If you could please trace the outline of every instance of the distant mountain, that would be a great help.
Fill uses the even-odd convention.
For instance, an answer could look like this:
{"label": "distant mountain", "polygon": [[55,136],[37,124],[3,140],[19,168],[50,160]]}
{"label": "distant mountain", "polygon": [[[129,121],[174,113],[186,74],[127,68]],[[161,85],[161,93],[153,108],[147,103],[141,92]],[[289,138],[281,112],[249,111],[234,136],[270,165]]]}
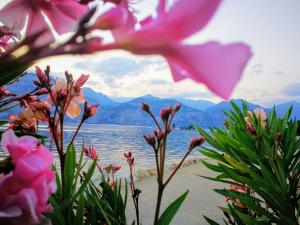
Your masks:
{"label": "distant mountain", "polygon": [[[147,102],[151,107],[155,115],[159,116],[161,108],[171,105],[182,104],[182,108],[175,117],[174,122],[176,127],[185,127],[194,122],[205,128],[212,126],[218,127],[222,125],[226,117],[223,111],[229,111],[232,107],[230,101],[224,101],[217,104],[203,100],[177,99],[163,99],[149,94],[123,102],[117,103],[107,96],[90,88],[83,88],[84,95],[89,104],[99,104],[100,107],[96,115],[87,121],[89,123],[113,124],[134,125],[143,125],[152,126],[153,122],[145,112],[140,109],[141,102]],[[33,73],[29,73],[18,81],[8,87],[10,91],[19,95],[24,93],[29,92],[35,88],[32,80],[36,80],[36,75]],[[288,108],[293,104],[293,109],[292,118],[300,119],[300,103],[296,102],[287,102],[276,106],[277,113],[282,117],[284,116]],[[10,110],[0,113],[0,119],[7,119],[10,113],[17,114],[22,110],[17,107]],[[256,108],[261,106],[250,102],[246,102],[250,110],[254,110]],[[240,108],[242,105],[243,99],[232,99]],[[73,120],[67,118],[66,122],[78,122],[79,119]],[[265,108],[266,111],[270,111],[270,108]],[[42,98],[46,99],[46,95]]]}
{"label": "distant mountain", "polygon": [[175,99],[187,106],[195,109],[202,110],[202,111],[207,109],[207,108],[211,107],[215,105],[215,103],[209,101],[203,100],[196,100],[181,98],[177,98]]}
{"label": "distant mountain", "polygon": [[[208,114],[210,116],[214,118],[213,122],[212,120],[212,125],[218,127],[223,123],[226,118],[226,116],[224,113],[224,111],[228,111],[232,109],[231,101],[232,101],[240,107],[238,108],[242,108],[242,105],[244,100],[240,99],[233,99],[230,101],[223,101],[211,107],[207,108],[204,112]],[[256,108],[261,107],[261,106],[254,104],[250,102],[245,101],[248,106],[250,110],[254,110]]]}
{"label": "distant mountain", "polygon": [[276,106],[276,111],[279,116],[284,117],[288,109],[292,106],[293,106],[293,108],[291,116],[292,119],[297,118],[299,121],[300,119],[300,103],[295,101],[292,101],[277,105]]}
{"label": "distant mountain", "polygon": [[[161,99],[157,97],[150,95],[146,95],[141,97],[134,99],[128,102],[122,103],[114,106],[104,107],[102,109],[97,117],[97,122],[100,123],[132,125],[143,125],[152,126],[153,122],[149,116],[145,112],[141,110],[140,106],[142,102],[147,102],[151,108],[155,115],[159,115],[160,109],[167,106],[171,105],[175,105],[180,102],[172,99]],[[180,112],[176,116],[174,120],[175,126],[179,127],[183,126],[187,126],[193,122],[195,122],[200,125],[204,127],[208,127],[211,121],[211,119],[208,115],[201,111],[182,105]]]}
{"label": "distant mountain", "polygon": [[91,104],[98,104],[102,107],[103,106],[110,106],[118,104],[116,103],[109,98],[109,97],[105,95],[100,92],[97,92],[92,89],[87,87],[88,88],[83,88],[83,93],[86,98],[87,101]]}

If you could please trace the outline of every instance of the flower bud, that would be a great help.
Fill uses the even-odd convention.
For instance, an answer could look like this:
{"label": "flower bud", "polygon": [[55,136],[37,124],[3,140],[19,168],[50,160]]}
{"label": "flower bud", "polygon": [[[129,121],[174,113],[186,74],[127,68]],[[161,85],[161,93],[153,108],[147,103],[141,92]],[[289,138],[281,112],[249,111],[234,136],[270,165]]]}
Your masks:
{"label": "flower bud", "polygon": [[134,157],[131,151],[127,152],[125,152],[124,155],[127,160],[127,163],[130,164],[128,165],[132,167],[134,164]]}
{"label": "flower bud", "polygon": [[163,108],[160,113],[161,119],[165,122],[167,122],[168,121],[171,114],[173,110],[172,107],[166,107],[168,108]]}
{"label": "flower bud", "polygon": [[205,142],[205,137],[201,136],[197,136],[199,137],[193,137],[190,143],[189,150],[192,150],[197,147],[201,145]]}
{"label": "flower bud", "polygon": [[5,97],[9,95],[10,91],[9,93],[9,90],[7,90],[6,86],[1,86],[0,89],[0,99]]}
{"label": "flower bud", "polygon": [[156,137],[157,141],[161,141],[162,137],[163,139],[164,133],[161,131],[154,130],[153,132],[155,137]]}
{"label": "flower bud", "polygon": [[36,96],[30,95],[26,97],[26,101],[29,102],[35,102],[39,100]]}
{"label": "flower bud", "polygon": [[42,85],[47,84],[49,83],[49,79],[44,72],[45,71],[42,71],[37,65],[36,68],[36,74],[41,84]]}
{"label": "flower bud", "polygon": [[177,104],[176,105],[174,109],[175,112],[178,112],[181,108],[181,104],[179,103]]}
{"label": "flower bud", "polygon": [[155,137],[151,135],[143,135],[144,138],[147,143],[151,146],[155,147],[156,143]]}
{"label": "flower bud", "polygon": [[84,107],[84,114],[83,118],[85,119],[93,117],[97,112],[98,105],[93,105],[89,106],[88,107],[87,102],[85,102]]}
{"label": "flower bud", "polygon": [[73,80],[73,75],[67,71],[65,71],[65,75],[67,82],[67,83],[71,83]]}
{"label": "flower bud", "polygon": [[113,173],[114,173],[118,172],[121,168],[121,166],[114,166],[113,169]]}
{"label": "flower bud", "polygon": [[255,129],[251,124],[247,124],[247,130],[250,134],[255,135],[257,134]]}
{"label": "flower bud", "polygon": [[150,107],[149,106],[146,102],[143,102],[141,105],[142,110],[148,113],[152,112],[151,111]]}
{"label": "flower bud", "polygon": [[76,81],[74,87],[75,88],[79,89],[85,84],[89,77],[89,75],[86,75],[82,74]]}
{"label": "flower bud", "polygon": [[100,15],[91,29],[94,30],[94,29],[107,30],[112,30],[122,26],[126,23],[128,17],[128,13],[127,9],[121,6],[117,6],[105,12],[101,15]]}
{"label": "flower bud", "polygon": [[45,88],[43,88],[35,92],[35,95],[39,96],[40,95],[48,94],[48,90]]}

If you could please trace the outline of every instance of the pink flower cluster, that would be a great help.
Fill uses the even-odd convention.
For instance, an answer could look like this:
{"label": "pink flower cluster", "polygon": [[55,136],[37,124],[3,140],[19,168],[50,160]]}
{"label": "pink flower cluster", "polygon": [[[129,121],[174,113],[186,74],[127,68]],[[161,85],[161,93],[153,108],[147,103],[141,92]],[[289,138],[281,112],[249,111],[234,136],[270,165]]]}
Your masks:
{"label": "pink flower cluster", "polygon": [[[13,0],[3,8],[0,12],[0,20],[8,27],[14,32],[18,33],[25,27],[26,17],[28,17],[28,23],[26,27],[26,35],[30,35],[35,34],[39,32],[44,32],[42,36],[38,40],[36,44],[44,44],[50,42],[54,40],[54,36],[51,30],[46,21],[49,20],[51,24],[54,29],[58,34],[63,34],[75,30],[79,20],[88,10],[88,6],[83,4],[79,4],[77,0],[39,0],[35,1],[25,0]],[[44,19],[46,15],[47,19]]]}
{"label": "pink flower cluster", "polygon": [[[103,0],[104,4],[108,2],[114,6],[109,8],[97,18],[94,24],[89,20],[96,10],[91,10],[84,19],[86,23],[82,22],[77,31],[74,27],[88,10],[87,6],[79,3],[75,0],[54,0],[50,1],[44,0],[35,1],[23,0],[13,0],[0,11],[0,21],[13,31],[18,32],[25,27],[26,16],[28,16],[28,24],[26,28],[26,36],[35,34],[39,31],[46,30],[35,42],[50,44],[53,40],[53,35],[45,21],[45,15],[58,35],[75,30],[75,36],[66,42],[66,46],[61,46],[55,50],[49,51],[46,45],[45,52],[39,57],[44,57],[52,55],[81,53],[85,54],[116,49],[122,49],[138,55],[159,55],[165,58],[170,68],[174,81],[178,81],[189,78],[198,83],[202,83],[210,90],[224,99],[228,99],[240,78],[247,63],[252,55],[250,47],[242,43],[221,44],[217,42],[210,42],[203,44],[186,44],[185,40],[205,28],[219,7],[221,0],[178,0],[171,3],[167,0],[159,0],[155,16],[151,15],[139,21],[134,14],[129,0]],[[93,35],[95,30],[103,30],[110,31],[114,38],[113,42],[104,42],[102,36]],[[35,60],[33,56],[28,56],[29,61]],[[84,0],[80,3],[87,3],[91,1]]]}
{"label": "pink flower cluster", "polygon": [[51,166],[53,162],[53,154],[46,149],[43,145],[39,145],[37,139],[29,136],[16,137],[12,130],[9,130],[2,135],[2,146],[4,150],[8,151],[12,159],[15,168],[7,174],[0,174],[0,224],[21,224],[29,225],[38,223],[42,217],[42,213],[46,213],[51,211],[51,207],[48,203],[48,199],[51,194],[55,192],[56,188],[55,177],[54,171],[51,170]]}
{"label": "pink flower cluster", "polygon": [[[184,40],[201,30],[207,25],[215,13],[222,0],[178,0],[169,8],[167,0],[159,0],[157,8],[157,17],[150,16],[139,22],[128,7],[128,0],[114,1],[108,1],[117,5],[99,17],[92,29],[111,30],[115,38],[114,48],[123,49],[139,55],[160,55],[164,57],[169,65],[174,80],[178,81],[189,78],[196,82],[204,84],[214,93],[228,100],[234,87],[240,78],[246,64],[252,55],[249,47],[242,43],[236,43],[225,45],[214,42],[190,45],[184,43]],[[86,50],[88,52],[94,52],[103,49],[103,46],[97,44],[89,46]]]}

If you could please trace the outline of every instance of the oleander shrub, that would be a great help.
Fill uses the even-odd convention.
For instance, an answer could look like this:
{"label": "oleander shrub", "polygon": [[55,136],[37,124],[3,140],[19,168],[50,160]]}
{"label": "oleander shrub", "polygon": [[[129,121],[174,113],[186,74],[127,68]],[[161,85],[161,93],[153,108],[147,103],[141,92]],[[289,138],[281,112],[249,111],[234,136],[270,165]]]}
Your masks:
{"label": "oleander shrub", "polygon": [[[249,225],[249,224],[262,225],[269,225],[273,224],[282,225],[299,225],[300,201],[300,190],[299,186],[300,172],[300,140],[297,136],[298,122],[290,118],[292,107],[287,111],[284,118],[280,118],[276,113],[275,108],[267,114],[261,109],[257,109],[253,112],[249,111],[248,106],[244,103],[242,109],[232,102],[232,110],[226,113],[228,120],[224,122],[224,128],[211,128],[209,132],[197,127],[198,132],[205,137],[210,147],[201,146],[202,149],[200,153],[213,160],[206,161],[202,161],[207,168],[216,172],[218,176],[206,178],[227,184],[228,188],[214,190],[218,193],[224,196],[227,203],[227,207],[220,207],[224,214],[224,224]],[[205,217],[210,225],[216,225],[217,223],[209,218]]]}

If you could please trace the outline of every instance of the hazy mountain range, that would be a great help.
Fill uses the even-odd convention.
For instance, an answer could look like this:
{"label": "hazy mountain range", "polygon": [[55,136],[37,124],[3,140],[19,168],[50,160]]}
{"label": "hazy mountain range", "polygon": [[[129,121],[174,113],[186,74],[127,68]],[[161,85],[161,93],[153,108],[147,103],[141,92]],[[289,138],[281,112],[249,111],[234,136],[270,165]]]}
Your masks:
{"label": "hazy mountain range", "polygon": [[[182,107],[179,113],[175,117],[174,122],[177,127],[187,126],[194,122],[205,128],[212,126],[220,126],[226,117],[223,112],[228,110],[232,107],[229,101],[224,101],[217,104],[204,100],[178,99],[164,99],[149,95],[142,96],[125,102],[115,102],[108,96],[89,88],[82,88],[87,101],[91,104],[99,104],[100,107],[96,115],[88,121],[88,123],[109,124],[138,125],[153,125],[152,121],[147,114],[140,109],[141,102],[147,102],[151,107],[154,113],[159,116],[160,108],[181,103]],[[9,87],[10,91],[17,94],[28,92],[34,88],[32,81],[36,79],[34,74],[28,74],[15,83]],[[283,116],[288,108],[293,104],[293,109],[292,118],[300,119],[300,103],[296,102],[287,102],[276,106],[276,110],[279,115]],[[7,119],[9,113],[17,114],[21,109],[14,108],[8,112],[0,113],[0,119]],[[265,108],[266,112],[272,110],[250,102],[246,102],[251,110],[260,107]],[[234,99],[233,101],[241,107],[243,100],[239,99]],[[77,122],[75,121],[69,120],[66,122]]]}

